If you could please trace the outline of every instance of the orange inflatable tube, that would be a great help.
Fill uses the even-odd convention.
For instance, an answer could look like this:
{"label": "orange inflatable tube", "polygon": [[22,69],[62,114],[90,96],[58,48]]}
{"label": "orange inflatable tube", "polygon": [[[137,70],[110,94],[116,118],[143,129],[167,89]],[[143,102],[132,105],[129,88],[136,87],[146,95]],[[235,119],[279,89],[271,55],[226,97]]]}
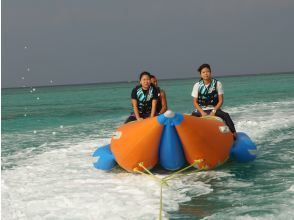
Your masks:
{"label": "orange inflatable tube", "polygon": [[175,126],[179,137],[182,143],[186,159],[189,164],[193,164],[195,160],[202,159],[204,160],[201,163],[197,165],[197,168],[204,169],[212,169],[219,165],[224,163],[229,157],[231,147],[234,141],[232,134],[227,126],[223,122],[219,120],[215,117],[203,117],[199,118],[192,116],[184,115],[184,120],[180,124]]}
{"label": "orange inflatable tube", "polygon": [[153,168],[157,164],[158,158],[158,152],[161,135],[164,126],[157,122],[157,117],[152,118],[148,118],[141,121],[137,121],[125,124],[118,128],[111,140],[110,148],[117,162],[121,167],[130,172],[133,172],[135,168],[141,170],[143,169],[137,165],[142,162],[147,169]]}
{"label": "orange inflatable tube", "polygon": [[111,140],[111,144],[99,148],[95,151],[93,156],[98,157],[97,161],[94,165],[97,169],[110,170],[115,166],[116,162],[123,168],[130,172],[134,172],[135,169],[142,170],[141,162],[146,169],[152,169],[158,162],[164,169],[171,170],[176,170],[181,168],[188,163],[199,169],[213,169],[219,165],[223,164],[229,157],[230,153],[241,162],[251,161],[255,158],[256,147],[245,133],[239,133],[236,141],[233,140],[233,136],[228,127],[220,118],[209,116],[200,118],[168,111],[156,117],[150,118],[140,121],[131,122],[118,128]]}

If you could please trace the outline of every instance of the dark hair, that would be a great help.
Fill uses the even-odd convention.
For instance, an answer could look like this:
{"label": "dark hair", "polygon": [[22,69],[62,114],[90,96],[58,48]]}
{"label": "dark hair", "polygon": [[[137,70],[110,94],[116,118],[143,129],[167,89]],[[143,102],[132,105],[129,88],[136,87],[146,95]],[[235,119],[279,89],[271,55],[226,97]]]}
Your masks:
{"label": "dark hair", "polygon": [[140,81],[141,79],[144,75],[150,76],[148,77],[151,78],[151,74],[148,72],[144,71],[140,74],[139,79]]}
{"label": "dark hair", "polygon": [[210,65],[205,63],[205,64],[200,65],[198,68],[198,72],[201,73],[201,70],[205,68],[208,68],[211,72],[211,68]]}
{"label": "dark hair", "polygon": [[155,79],[157,78],[153,75],[150,75],[151,80],[152,79],[155,78]]}

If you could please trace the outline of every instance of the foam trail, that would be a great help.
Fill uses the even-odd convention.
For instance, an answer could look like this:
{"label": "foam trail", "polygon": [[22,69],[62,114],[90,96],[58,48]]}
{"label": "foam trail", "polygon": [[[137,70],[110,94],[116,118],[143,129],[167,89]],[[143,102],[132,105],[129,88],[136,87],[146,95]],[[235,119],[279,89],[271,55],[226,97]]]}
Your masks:
{"label": "foam trail", "polygon": [[252,138],[258,141],[260,141],[271,132],[277,130],[286,129],[294,126],[294,117],[293,112],[294,100],[292,101],[275,102],[265,103],[256,103],[249,105],[245,105],[228,109],[226,109],[231,115],[235,123],[237,131],[243,131],[249,135]]}
{"label": "foam trail", "polygon": [[[2,214],[2,219],[156,219],[158,216],[159,202],[159,192],[160,188],[157,182],[150,178],[145,176],[127,173],[119,169],[109,172],[105,172],[94,169],[92,165],[93,159],[91,155],[97,146],[106,144],[110,140],[108,139],[83,142],[68,147],[66,142],[64,148],[56,149],[52,149],[21,161],[18,165],[12,169],[3,170],[2,175],[2,210],[4,210]],[[195,181],[197,174],[193,175],[189,175],[182,179],[176,179],[171,182],[172,187],[164,189],[164,203],[165,211],[174,211],[178,209],[180,203],[191,200],[191,197],[186,194],[191,191],[194,196],[210,193],[212,190],[209,184]],[[187,181],[191,182],[188,184],[184,183]]]}
{"label": "foam trail", "polygon": [[[17,219],[140,219],[157,219],[159,204],[159,185],[148,177],[127,173],[118,168],[110,172],[105,172],[94,169],[92,165],[93,159],[91,155],[97,147],[109,143],[109,137],[112,132],[109,128],[100,131],[99,135],[90,134],[85,130],[79,130],[78,137],[85,135],[83,140],[78,138],[54,140],[61,135],[58,131],[54,137],[50,137],[52,142],[44,143],[39,146],[40,152],[35,148],[28,148],[12,155],[7,155],[4,159],[4,165],[8,159],[12,161],[17,165],[2,171],[2,219],[12,220]],[[203,195],[209,196],[218,193],[217,200],[212,203],[231,201],[237,200],[237,207],[222,207],[219,211],[215,209],[206,209],[205,219],[230,219],[230,215],[240,219],[288,219],[292,216],[291,211],[288,207],[283,206],[283,199],[293,192],[293,183],[284,192],[272,198],[278,199],[282,203],[271,207],[272,203],[261,205],[257,207],[244,205],[242,199],[258,204],[260,199],[259,195],[239,194],[231,190],[247,192],[247,188],[254,187],[259,177],[254,178],[256,182],[239,180],[230,174],[231,170],[223,168],[223,170],[189,174],[170,181],[170,187],[164,189],[164,209],[165,220],[170,216],[167,212],[172,213],[180,210],[183,204]],[[286,129],[294,126],[294,116],[290,114],[293,108],[294,100],[276,103],[258,103],[250,105],[236,107],[228,110],[236,124],[237,130],[246,132],[256,143],[262,143],[266,137],[273,132]],[[256,218],[243,213],[256,212],[260,209],[267,211],[276,208],[280,214],[270,213]],[[270,140],[274,144],[286,140],[292,137],[290,130],[287,134],[280,135],[276,134],[275,139]],[[272,178],[286,171],[276,170],[271,173],[268,178]],[[68,138],[69,134],[77,133],[65,126],[61,131],[65,132],[69,129],[68,133],[63,134]],[[38,130],[39,140],[47,138],[47,133]],[[276,156],[278,159],[283,156],[285,160],[290,160],[291,153]],[[243,165],[243,169],[258,163],[259,157],[256,162],[250,165]],[[95,123],[92,127],[87,126],[89,130],[97,126]],[[283,114],[278,110],[283,107]],[[32,132],[26,137],[32,137]],[[259,180],[264,184],[264,179]],[[266,153],[270,152],[268,147]],[[254,108],[254,111],[247,111]],[[288,204],[293,206],[293,202]]]}

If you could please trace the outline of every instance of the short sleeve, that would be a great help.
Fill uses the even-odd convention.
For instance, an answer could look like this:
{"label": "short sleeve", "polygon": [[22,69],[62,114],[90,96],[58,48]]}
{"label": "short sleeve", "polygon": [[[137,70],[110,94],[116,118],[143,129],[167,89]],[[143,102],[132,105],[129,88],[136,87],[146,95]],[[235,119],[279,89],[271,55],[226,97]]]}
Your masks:
{"label": "short sleeve", "polygon": [[193,87],[191,95],[192,97],[197,98],[198,96],[199,82],[195,83],[195,85]]}
{"label": "short sleeve", "polygon": [[131,95],[131,99],[137,99],[137,93],[136,95],[137,89],[136,88],[138,87],[135,88],[133,89]]}
{"label": "short sleeve", "polygon": [[221,82],[217,81],[217,87],[218,95],[223,95],[224,93],[223,87]]}

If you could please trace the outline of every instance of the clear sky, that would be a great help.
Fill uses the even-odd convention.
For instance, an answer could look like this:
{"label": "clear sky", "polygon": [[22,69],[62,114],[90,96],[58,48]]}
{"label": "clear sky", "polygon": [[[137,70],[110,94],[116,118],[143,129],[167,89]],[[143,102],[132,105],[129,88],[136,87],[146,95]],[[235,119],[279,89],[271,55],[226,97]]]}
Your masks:
{"label": "clear sky", "polygon": [[156,75],[160,78],[173,78],[198,77],[197,67],[204,62],[211,64],[214,75],[226,75],[284,72],[294,71],[294,0],[288,0],[138,0],[2,0],[2,87],[17,87],[26,86],[72,84],[137,80],[139,73],[144,70]]}

